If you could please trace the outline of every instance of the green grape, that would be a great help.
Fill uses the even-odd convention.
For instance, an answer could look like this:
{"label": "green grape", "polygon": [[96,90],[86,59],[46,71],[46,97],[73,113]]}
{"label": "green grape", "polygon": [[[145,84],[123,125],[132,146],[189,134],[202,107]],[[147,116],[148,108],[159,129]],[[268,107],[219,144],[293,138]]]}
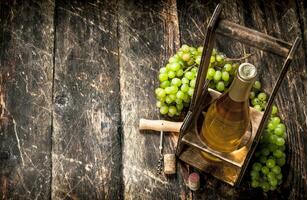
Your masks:
{"label": "green grape", "polygon": [[223,81],[219,81],[216,85],[216,89],[221,92],[224,91],[225,87],[225,86]]}
{"label": "green grape", "polygon": [[251,90],[249,98],[251,99],[255,98],[255,93],[256,92],[252,91]]}
{"label": "green grape", "polygon": [[278,143],[277,142],[278,136],[272,134],[271,136],[270,134],[270,142],[274,144]]}
{"label": "green grape", "polygon": [[277,186],[278,183],[276,178],[272,179],[268,182],[272,185],[271,186],[275,187],[273,186]]}
{"label": "green grape", "polygon": [[190,52],[194,55],[196,55],[198,53],[196,48],[194,47],[190,47]]}
{"label": "green grape", "polygon": [[200,65],[201,59],[200,55],[199,57],[198,55],[195,60],[195,63],[198,65]]}
{"label": "green grape", "polygon": [[217,50],[214,48],[213,47],[212,54],[213,55],[215,56],[217,54]]}
{"label": "green grape", "polygon": [[276,164],[277,162],[277,165],[281,167],[286,163],[286,159],[283,157],[278,159],[277,158]]}
{"label": "green grape", "polygon": [[190,81],[190,85],[193,89],[195,86],[196,80],[194,79]]}
{"label": "green grape", "polygon": [[168,80],[168,74],[164,73],[163,74],[159,74],[159,78],[160,82],[162,82]]}
{"label": "green grape", "polygon": [[250,174],[252,178],[252,179],[256,179],[259,178],[259,172],[258,171],[252,170]]}
{"label": "green grape", "polygon": [[190,60],[190,54],[188,53],[184,53],[181,58],[183,58],[181,59],[187,62]]}
{"label": "green grape", "polygon": [[160,99],[164,98],[166,95],[166,91],[162,89],[161,91],[160,89],[157,95]]}
{"label": "green grape", "polygon": [[191,59],[187,62],[188,66],[192,66],[194,64],[194,60],[192,59]]}
{"label": "green grape", "polygon": [[260,185],[259,182],[256,180],[252,180],[251,186],[254,188],[260,187],[258,186]]}
{"label": "green grape", "polygon": [[276,175],[277,180],[282,180],[283,176],[282,173]]}
{"label": "green grape", "polygon": [[184,76],[189,80],[192,80],[194,77],[194,73],[189,71],[187,72],[186,72]]}
{"label": "green grape", "polygon": [[189,79],[188,79],[185,77],[184,77],[181,79],[183,85],[184,84],[189,84]]}
{"label": "green grape", "polygon": [[165,68],[166,68],[167,72],[170,71],[171,71],[171,64],[167,64]]}
{"label": "green grape", "polygon": [[[178,92],[176,95],[177,98],[176,99],[175,101],[177,105],[182,104],[182,99],[177,97]],[[179,91],[178,91],[179,92]]]}
{"label": "green grape", "polygon": [[188,92],[189,88],[188,84],[182,84],[181,89],[182,92]]}
{"label": "green grape", "polygon": [[257,98],[262,101],[265,101],[267,99],[267,95],[264,93],[262,92],[258,94]]}
{"label": "green grape", "polygon": [[188,52],[190,48],[188,45],[184,44],[181,46],[181,50],[184,52]]}
{"label": "green grape", "polygon": [[284,134],[284,130],[282,128],[278,127],[277,126],[274,130],[274,134],[278,136],[283,136]]}
{"label": "green grape", "polygon": [[261,89],[261,85],[260,81],[255,81],[254,86],[253,84],[253,88],[258,89],[258,90]]}
{"label": "green grape", "polygon": [[167,74],[170,79],[174,78],[176,75],[174,71],[169,71],[168,74]]}
{"label": "green grape", "polygon": [[264,192],[265,192],[269,191],[270,187],[269,183],[267,182],[263,182],[261,186]]}
{"label": "green grape", "polygon": [[169,109],[168,106],[164,105],[165,106],[161,106],[160,111],[161,114],[167,114]]}
{"label": "green grape", "polygon": [[172,56],[174,57],[170,57],[168,61],[170,62],[168,63],[174,63],[179,61],[175,58],[177,57]]}
{"label": "green grape", "polygon": [[271,172],[270,171],[267,175],[269,181],[270,180],[275,179],[276,175],[275,173]]}
{"label": "green grape", "polygon": [[254,108],[258,111],[262,111],[262,107],[259,105],[255,105]]}
{"label": "green grape", "polygon": [[286,126],[282,123],[279,124],[275,127],[278,128],[284,131],[283,132],[287,131],[286,130]]}
{"label": "green grape", "polygon": [[263,148],[261,151],[262,155],[267,156],[271,153],[270,152],[268,148]]}
{"label": "green grape", "polygon": [[263,111],[266,107],[266,102],[261,102],[260,106]]}
{"label": "green grape", "polygon": [[155,93],[158,97],[158,94],[162,91],[164,90],[161,88],[157,88],[155,89]]}
{"label": "green grape", "polygon": [[161,82],[160,86],[161,88],[165,88],[170,86],[170,81],[166,80],[166,81]]}
{"label": "green grape", "polygon": [[169,114],[174,115],[176,114],[177,110],[175,106],[170,106],[168,112]]}
{"label": "green grape", "polygon": [[267,159],[266,156],[261,156],[259,160],[262,164],[265,164]]}
{"label": "green grape", "polygon": [[185,95],[186,94],[182,91],[178,91],[176,95],[177,98],[179,99],[183,99]]}
{"label": "green grape", "polygon": [[178,77],[182,77],[184,73],[183,69],[179,69],[176,73],[177,78]]}
{"label": "green grape", "polygon": [[170,94],[169,97],[172,101],[173,102],[177,101],[176,100],[176,95],[174,94]]}
{"label": "green grape", "polygon": [[171,70],[175,72],[179,70],[181,67],[179,63],[177,62],[173,63],[171,65]]}
{"label": "green grape", "polygon": [[211,56],[210,59],[210,63],[214,63],[215,61],[215,56]]}
{"label": "green grape", "polygon": [[159,72],[161,73],[159,74],[163,74],[167,73],[167,71],[166,67],[162,67],[163,68],[160,68]]}
{"label": "green grape", "polygon": [[207,74],[208,75],[212,77],[214,77],[214,76],[216,72],[214,68],[209,68]]}
{"label": "green grape", "polygon": [[193,96],[194,90],[193,88],[189,88],[188,93],[189,96]]}
{"label": "green grape", "polygon": [[260,100],[258,98],[254,98],[251,103],[252,103],[253,106],[258,105],[260,104]]}
{"label": "green grape", "polygon": [[180,104],[177,103],[176,106],[177,110],[180,111],[183,109],[183,104],[182,103]]}
{"label": "green grape", "polygon": [[166,87],[165,90],[166,94],[171,94],[172,92],[172,88],[170,87]]}
{"label": "green grape", "polygon": [[226,64],[225,64],[223,68],[224,68],[225,71],[230,72],[232,69],[232,65],[228,63]]}
{"label": "green grape", "polygon": [[184,94],[183,100],[185,103],[189,103],[190,101],[190,99],[188,95],[186,94]]}
{"label": "green grape", "polygon": [[269,130],[273,130],[277,127],[276,126],[274,123],[270,122],[269,122],[267,126]]}
{"label": "green grape", "polygon": [[285,143],[285,142],[284,138],[282,138],[278,137],[275,144],[279,146],[283,146]]}
{"label": "green grape", "polygon": [[159,101],[156,102],[156,107],[160,108],[165,104],[163,102]]}
{"label": "green grape", "polygon": [[198,68],[197,67],[193,67],[191,70],[192,74],[193,72],[195,76],[196,75],[198,71]]}
{"label": "green grape", "polygon": [[171,88],[171,92],[169,93],[173,94],[177,93],[178,89],[178,87],[173,85],[173,86],[168,87]]}
{"label": "green grape", "polygon": [[273,168],[275,165],[275,160],[271,159],[268,159],[266,162],[266,166],[270,168]]}
{"label": "green grape", "polygon": [[215,73],[214,78],[215,81],[220,81],[222,77],[222,75],[221,71],[217,70]]}
{"label": "green grape", "polygon": [[173,101],[171,97],[169,96],[168,95],[165,99],[165,101],[167,104],[171,104]]}
{"label": "green grape", "polygon": [[224,58],[222,55],[216,55],[216,61],[220,63],[221,62],[223,62]]}
{"label": "green grape", "polygon": [[252,167],[254,169],[252,170],[259,171],[260,171],[262,167],[262,165],[260,163],[256,162],[255,162]]}
{"label": "green grape", "polygon": [[222,73],[222,78],[224,81],[228,81],[229,79],[229,73],[225,71],[223,72]]}
{"label": "green grape", "polygon": [[280,158],[283,157],[283,152],[280,150],[278,149],[274,151],[273,154],[276,158]]}
{"label": "green grape", "polygon": [[278,174],[282,173],[281,172],[281,168],[277,165],[275,166],[271,169],[273,173]]}
{"label": "green grape", "polygon": [[272,106],[272,110],[271,114],[273,115],[277,114],[278,110],[276,106],[274,105]]}
{"label": "green grape", "polygon": [[180,79],[178,78],[173,78],[171,82],[172,85],[179,87],[181,84],[182,83]]}
{"label": "green grape", "polygon": [[[275,152],[278,148],[278,146],[274,144],[270,144],[268,148],[269,148],[270,152]],[[268,141],[269,143],[269,140]]]}

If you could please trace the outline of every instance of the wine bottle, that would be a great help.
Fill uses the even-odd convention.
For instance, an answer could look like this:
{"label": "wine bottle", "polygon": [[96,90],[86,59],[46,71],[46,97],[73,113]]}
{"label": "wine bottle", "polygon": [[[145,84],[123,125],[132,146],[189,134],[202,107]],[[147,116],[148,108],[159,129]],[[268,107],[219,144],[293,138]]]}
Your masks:
{"label": "wine bottle", "polygon": [[223,152],[227,153],[236,150],[240,143],[243,135],[244,135],[250,124],[249,105],[249,101],[248,101],[251,88],[254,82],[256,77],[257,71],[255,66],[249,63],[244,63],[239,66],[236,75],[231,85],[228,90],[212,103],[209,107],[205,116],[204,122],[202,126],[201,133],[201,137],[204,142],[212,149],[216,151]]}

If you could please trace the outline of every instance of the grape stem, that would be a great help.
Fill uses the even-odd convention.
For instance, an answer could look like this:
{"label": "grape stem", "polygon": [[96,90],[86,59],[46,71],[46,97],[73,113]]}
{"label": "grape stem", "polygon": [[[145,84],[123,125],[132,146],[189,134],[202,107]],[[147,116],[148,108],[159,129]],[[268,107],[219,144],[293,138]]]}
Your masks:
{"label": "grape stem", "polygon": [[190,66],[184,70],[184,74],[185,73],[197,65],[194,64]]}
{"label": "grape stem", "polygon": [[238,58],[225,58],[225,61],[240,61],[248,58],[252,56],[253,55],[255,54],[253,53],[249,53],[251,54],[247,54],[242,57]]}

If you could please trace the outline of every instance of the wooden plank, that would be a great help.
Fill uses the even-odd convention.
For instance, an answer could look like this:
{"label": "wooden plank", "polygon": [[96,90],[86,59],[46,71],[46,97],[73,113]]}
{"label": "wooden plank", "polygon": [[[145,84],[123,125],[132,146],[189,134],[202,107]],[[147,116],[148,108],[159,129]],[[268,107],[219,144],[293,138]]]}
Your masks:
{"label": "wooden plank", "polygon": [[[203,1],[182,1],[178,6],[179,13],[181,14],[179,18],[180,26],[181,39],[189,45],[198,46],[203,43],[205,29],[212,14],[217,2],[211,1],[207,2]],[[235,188],[219,181],[208,174],[202,174],[201,178],[202,182],[201,189],[194,194],[194,199],[224,199],[249,198],[251,195],[260,199],[264,196],[256,192],[251,191],[247,184],[247,180],[244,179],[241,188]],[[241,44],[236,41],[218,35],[216,41],[216,48],[230,57],[240,57],[246,52],[246,48]],[[223,9],[222,16],[228,20],[243,25],[243,9],[241,5],[234,1],[222,1]]]}
{"label": "wooden plank", "polygon": [[275,54],[286,58],[287,57],[291,47],[291,44],[281,40],[255,30],[251,29],[245,27],[227,20],[223,19],[219,22],[217,29],[217,33],[230,38],[231,39],[236,40],[247,45],[253,46],[259,49],[270,52]]}
{"label": "wooden plank", "polygon": [[0,152],[7,152],[6,157],[0,160],[0,199],[50,199],[51,165],[51,121],[53,54],[54,25],[53,21],[54,7],[54,1],[1,1],[0,4],[0,75]]}
{"label": "wooden plank", "polygon": [[[298,15],[300,24],[300,27],[302,32],[303,46],[305,53],[305,61],[307,64],[307,2],[303,0],[297,0],[297,6],[296,6],[298,11]],[[305,141],[307,141],[306,139]],[[306,144],[305,146],[307,146]],[[307,140],[307,137],[306,138]],[[307,147],[306,148],[307,150]]]}
{"label": "wooden plank", "polygon": [[[275,101],[280,109],[280,114],[288,129],[287,134],[287,164],[284,170],[284,182],[277,192],[272,194],[270,198],[276,198],[281,197],[289,199],[303,199],[307,197],[306,189],[307,185],[306,176],[306,152],[304,152],[304,142],[303,137],[306,136],[306,127],[305,120],[306,106],[302,106],[306,104],[306,91],[304,88],[304,80],[306,80],[306,64],[304,58],[304,51],[301,45],[291,66],[287,76],[282,85]],[[286,41],[293,42],[296,36],[301,36],[301,31],[299,25],[295,2],[286,4],[272,1],[269,5],[265,2],[256,2],[251,1],[246,3],[250,6],[250,21],[256,29],[276,36]],[[263,78],[269,92],[271,91],[272,85],[276,80],[277,74],[280,70],[282,65],[282,61],[268,54],[257,54],[259,65],[263,66],[266,70],[265,74],[270,74]]]}
{"label": "wooden plank", "polygon": [[[287,164],[284,170],[284,175],[288,175],[284,178],[284,183],[281,187],[281,191],[283,196],[289,199],[303,199],[307,197],[307,185],[306,168],[307,164],[306,155],[304,149],[303,136],[304,134],[306,138],[306,105],[306,88],[304,88],[307,80],[306,65],[304,58],[304,52],[301,45],[292,65],[276,100],[277,104],[281,111],[281,115],[288,129],[287,134]],[[273,1],[268,5],[265,3],[262,4],[266,6],[264,10],[267,18],[274,19],[271,21],[267,20],[267,29],[272,31],[284,40],[293,42],[296,37],[301,35],[297,13],[297,10],[295,2],[284,3],[284,2]],[[274,26],[274,30],[270,28]],[[273,63],[268,63],[272,66]]]}
{"label": "wooden plank", "polygon": [[[159,118],[159,112],[155,105],[156,103],[154,91],[158,84],[158,79],[157,79],[159,68],[166,64],[167,60],[175,51],[179,46],[179,37],[178,22],[176,10],[176,1],[172,0],[168,1],[135,1],[121,0],[119,6],[119,26],[120,72],[121,98],[122,128],[123,132],[123,177],[125,186],[124,195],[126,199],[176,199],[190,194],[185,193],[185,186],[179,173],[174,177],[168,179],[161,175],[157,175],[156,167],[158,163],[159,155],[159,134],[141,134],[138,128],[140,118],[155,119]],[[165,144],[164,153],[174,153],[176,142],[173,136],[165,136]]]}
{"label": "wooden plank", "polygon": [[88,2],[78,1],[63,1],[56,1],[56,15],[55,64],[53,130],[53,144],[52,159],[53,163],[52,174],[52,199],[123,199],[122,193],[123,189],[121,167],[121,144],[120,123],[119,78],[117,22],[117,7],[116,2],[107,2],[92,1]]}
{"label": "wooden plank", "polygon": [[[288,157],[287,166],[284,170],[284,176],[286,176],[284,183],[277,191],[268,193],[268,195],[253,189],[249,186],[248,181],[249,177],[246,176],[240,188],[234,189],[216,181],[209,176],[204,176],[206,182],[201,191],[196,196],[196,198],[207,198],[211,199],[216,198],[220,199],[239,198],[247,198],[252,196],[256,199],[275,199],[279,198],[288,199],[302,199],[306,193],[306,170],[305,165],[306,159],[303,151],[304,147],[302,138],[306,129],[304,119],[306,96],[306,89],[304,89],[304,80],[306,80],[306,67],[303,57],[303,50],[300,49],[295,62],[292,66],[290,72],[281,88],[277,101],[278,108],[281,108],[281,115],[289,128],[288,145]],[[295,37],[299,34],[297,23],[296,9],[294,4],[273,3],[267,7],[265,2],[246,1],[222,1],[224,12],[224,16],[229,20],[249,27],[289,42],[293,42]],[[235,56],[246,53],[255,53],[248,61],[253,63],[259,67],[260,78],[264,85],[267,92],[271,91],[273,84],[277,77],[277,73],[280,69],[282,65],[282,60],[274,55],[262,52],[236,43],[231,47],[231,43],[223,38],[217,38],[217,47],[228,56]],[[207,21],[208,17],[213,11],[214,3],[197,1],[193,2],[186,1],[181,4],[178,4],[180,16],[179,18],[182,41],[186,40],[188,44],[200,45],[204,34],[200,34],[199,27],[205,27],[202,21]],[[198,35],[194,34],[196,31]]]}

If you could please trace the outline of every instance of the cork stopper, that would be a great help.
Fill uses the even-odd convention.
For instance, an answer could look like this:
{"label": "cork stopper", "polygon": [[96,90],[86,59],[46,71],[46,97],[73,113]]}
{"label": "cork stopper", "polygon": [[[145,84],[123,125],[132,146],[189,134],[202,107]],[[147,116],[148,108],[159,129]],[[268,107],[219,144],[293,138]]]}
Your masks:
{"label": "cork stopper", "polygon": [[191,189],[189,190],[196,191],[199,189],[200,185],[200,179],[199,174],[194,172],[195,173],[191,173],[189,176],[188,181],[188,187]]}
{"label": "cork stopper", "polygon": [[164,173],[167,175],[171,175],[176,173],[176,158],[175,154],[165,154],[164,157]]}
{"label": "cork stopper", "polygon": [[238,73],[239,77],[245,81],[251,81],[255,78],[257,74],[257,70],[255,66],[249,63],[243,63],[239,66],[238,71]]}

